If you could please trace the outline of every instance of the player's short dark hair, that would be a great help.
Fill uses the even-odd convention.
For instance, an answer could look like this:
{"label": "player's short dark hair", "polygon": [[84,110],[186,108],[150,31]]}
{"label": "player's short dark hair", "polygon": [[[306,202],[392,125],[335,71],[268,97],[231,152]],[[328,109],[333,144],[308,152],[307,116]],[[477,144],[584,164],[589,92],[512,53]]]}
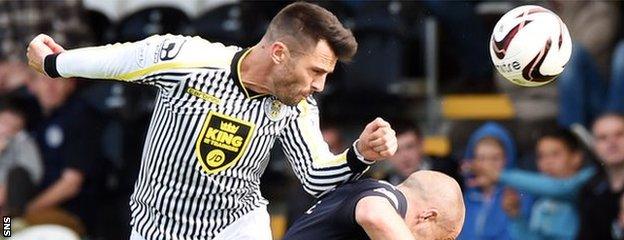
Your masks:
{"label": "player's short dark hair", "polygon": [[583,146],[579,139],[570,130],[563,128],[556,128],[552,129],[543,131],[539,139],[540,141],[546,138],[550,138],[555,139],[561,142],[565,145],[568,150],[573,151],[584,151]]}
{"label": "player's short dark hair", "polygon": [[327,10],[317,5],[304,2],[295,2],[282,9],[271,21],[265,36],[272,40],[280,40],[286,43],[290,47],[300,47],[300,49],[308,49],[314,46],[322,39],[327,41],[332,50],[341,62],[350,61],[357,51],[357,43],[351,31],[343,26],[336,16]]}

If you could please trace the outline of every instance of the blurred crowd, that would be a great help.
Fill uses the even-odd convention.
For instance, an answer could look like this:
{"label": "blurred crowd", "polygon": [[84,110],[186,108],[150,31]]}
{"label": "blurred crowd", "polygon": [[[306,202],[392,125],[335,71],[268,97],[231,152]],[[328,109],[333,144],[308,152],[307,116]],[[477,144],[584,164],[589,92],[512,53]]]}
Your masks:
{"label": "blurred crowd", "polygon": [[[395,156],[374,166],[368,173],[369,177],[400,183],[414,171],[428,169],[444,172],[462,183],[467,211],[465,223],[459,239],[624,239],[624,82],[624,27],[621,23],[624,4],[608,1],[445,2],[428,0],[417,2],[378,1],[335,1],[318,3],[334,12],[353,31],[359,43],[358,54],[350,65],[339,65],[327,83],[326,92],[320,95],[322,132],[332,152],[343,152],[363,125],[376,116],[386,117],[396,131],[399,147]],[[38,33],[47,33],[67,48],[140,40],[153,34],[171,33],[200,36],[211,41],[247,46],[258,40],[273,15],[289,1],[258,2],[212,1],[192,16],[164,1],[136,1],[145,4],[134,11],[114,18],[90,6],[96,1],[0,1],[0,215],[21,216],[30,223],[52,222],[69,227],[87,239],[129,239],[129,199],[138,170],[138,163],[155,96],[155,89],[115,82],[51,79],[34,73],[25,63],[25,46]],[[505,11],[522,4],[540,4],[559,14],[570,30],[574,47],[564,73],[552,84],[536,89],[515,87],[495,75],[488,56],[489,29]],[[422,113],[412,111],[423,98],[398,95],[389,90],[391,85],[404,81],[420,81],[424,73],[425,18],[434,18],[439,24],[439,88],[442,93],[506,93],[512,100],[516,114],[514,120],[495,122],[484,119],[453,130],[450,137],[458,137],[446,155],[428,155],[424,149],[424,139],[434,130],[425,128]],[[262,180],[263,194],[270,202],[270,213],[285,217],[286,226],[315,202],[300,186],[279,149],[275,149]]]}

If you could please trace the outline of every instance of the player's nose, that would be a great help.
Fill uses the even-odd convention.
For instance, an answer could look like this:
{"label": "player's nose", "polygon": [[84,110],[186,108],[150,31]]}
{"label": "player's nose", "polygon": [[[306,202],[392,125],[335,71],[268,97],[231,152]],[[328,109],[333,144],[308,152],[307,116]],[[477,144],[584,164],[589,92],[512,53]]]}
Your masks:
{"label": "player's nose", "polygon": [[311,85],[313,91],[317,92],[321,92],[325,89],[324,88],[326,77],[326,75],[324,75],[314,80]]}

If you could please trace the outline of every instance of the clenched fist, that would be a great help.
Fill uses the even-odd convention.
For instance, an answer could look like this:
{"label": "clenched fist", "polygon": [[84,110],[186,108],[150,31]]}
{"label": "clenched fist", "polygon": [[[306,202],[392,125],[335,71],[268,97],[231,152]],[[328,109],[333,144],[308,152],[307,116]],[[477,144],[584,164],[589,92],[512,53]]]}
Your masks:
{"label": "clenched fist", "polygon": [[56,43],[52,38],[47,35],[43,34],[38,34],[29,44],[27,50],[27,55],[29,66],[35,70],[40,73],[45,74],[44,69],[44,61],[45,57],[51,54],[59,53],[65,51],[63,47]]}
{"label": "clenched fist", "polygon": [[359,138],[357,145],[358,152],[366,159],[375,161],[387,158],[393,156],[397,149],[397,144],[396,133],[391,127],[389,123],[380,118],[377,118],[367,125]]}

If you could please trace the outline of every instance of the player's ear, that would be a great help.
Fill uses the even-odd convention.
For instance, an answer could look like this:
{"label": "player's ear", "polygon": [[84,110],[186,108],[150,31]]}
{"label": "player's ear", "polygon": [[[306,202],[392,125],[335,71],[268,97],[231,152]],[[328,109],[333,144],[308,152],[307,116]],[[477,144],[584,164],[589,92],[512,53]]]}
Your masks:
{"label": "player's ear", "polygon": [[437,209],[433,208],[429,209],[427,209],[422,211],[419,215],[418,218],[418,222],[427,222],[436,221],[437,218],[439,214],[439,212]]}
{"label": "player's ear", "polygon": [[283,42],[277,41],[270,45],[271,54],[271,58],[276,65],[283,63],[285,59],[288,52],[288,48]]}

